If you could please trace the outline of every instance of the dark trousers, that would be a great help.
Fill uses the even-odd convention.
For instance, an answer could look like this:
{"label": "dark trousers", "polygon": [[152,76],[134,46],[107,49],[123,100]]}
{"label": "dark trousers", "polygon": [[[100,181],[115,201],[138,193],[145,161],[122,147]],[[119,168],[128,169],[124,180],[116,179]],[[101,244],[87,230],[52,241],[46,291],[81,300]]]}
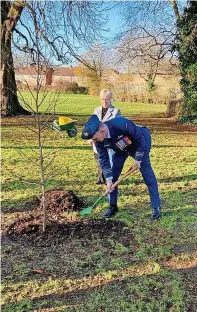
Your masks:
{"label": "dark trousers", "polygon": [[[148,188],[152,208],[160,207],[160,199],[158,189],[158,184],[155,175],[151,166],[149,155],[151,147],[151,136],[149,131],[147,128],[143,128],[146,143],[146,147],[142,162],[141,161],[141,166],[140,171],[142,175],[144,182]],[[135,155],[131,153],[123,154],[114,153],[113,158],[113,165],[112,169],[113,175],[113,183],[117,181],[120,175],[123,168],[125,161],[130,155],[133,159]],[[117,202],[118,188],[115,188],[114,191],[109,194],[109,204],[112,205],[117,205]]]}
{"label": "dark trousers", "polygon": [[98,183],[100,180],[101,183],[105,183],[105,179],[101,168],[100,165],[98,157],[98,154],[96,153],[94,153],[94,157],[96,161],[97,165],[98,175]]}

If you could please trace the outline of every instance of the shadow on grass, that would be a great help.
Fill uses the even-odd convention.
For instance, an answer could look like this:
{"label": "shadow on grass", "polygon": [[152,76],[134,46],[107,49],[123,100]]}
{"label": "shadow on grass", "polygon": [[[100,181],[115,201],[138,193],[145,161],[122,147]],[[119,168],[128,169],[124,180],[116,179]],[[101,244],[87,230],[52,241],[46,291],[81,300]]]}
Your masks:
{"label": "shadow on grass", "polygon": [[[89,311],[115,311],[119,312],[126,311],[146,311],[147,307],[150,307],[149,311],[170,311],[173,306],[176,306],[177,311],[196,311],[195,308],[197,305],[197,300],[195,284],[196,276],[192,279],[192,272],[187,269],[176,270],[172,269],[171,270],[165,269],[165,276],[161,274],[153,274],[150,276],[124,278],[119,280],[101,281],[99,286],[92,285],[75,291],[71,290],[62,294],[58,294],[58,289],[52,294],[38,296],[32,299],[30,298],[17,301],[19,302],[8,303],[2,306],[2,312],[19,311],[33,311],[39,309],[57,311],[84,312]],[[185,291],[184,296],[182,292],[183,288]],[[158,304],[158,299],[159,298],[160,304]]]}
{"label": "shadow on grass", "polygon": [[197,205],[196,207],[188,209],[189,208],[183,208],[185,207],[179,209],[175,208],[167,209],[162,207],[161,210],[161,221],[168,222],[168,225],[166,226],[174,228],[174,226],[180,226],[189,222],[194,224],[197,218]]}
{"label": "shadow on grass", "polygon": [[[35,195],[28,197],[24,199],[23,198],[17,199],[7,199],[2,201],[1,209],[1,213],[3,214],[7,214],[20,212],[26,212],[31,211],[37,208],[40,203],[39,198],[41,198],[41,188],[38,197]],[[61,187],[60,188],[60,183],[59,185],[52,187],[48,188],[48,190],[62,190],[66,192],[66,191],[73,190],[69,187],[70,188],[66,188],[66,184]],[[31,186],[27,187],[26,187],[15,188],[18,190],[24,191],[24,189],[31,189]],[[83,200],[82,196],[79,195],[81,194],[75,194],[79,197]],[[5,183],[4,186],[5,190],[7,185],[8,187],[8,183]]]}
{"label": "shadow on grass", "polygon": [[[31,211],[38,199],[37,196],[41,198],[41,187],[26,183],[27,182],[13,181],[7,181],[3,183],[1,188],[3,192],[18,192],[22,195],[17,199],[11,198],[2,200],[1,210],[2,214],[17,212]],[[80,180],[80,184],[81,188],[76,189],[75,187],[78,182],[76,179],[72,180],[66,180],[66,176],[65,179],[57,180],[49,180],[47,186],[47,190],[60,190],[67,191],[72,190],[71,191],[75,192],[76,196],[82,199],[86,204],[96,201],[106,189],[95,185],[95,190],[93,191],[94,195],[88,195],[88,197],[79,193],[86,183],[86,180]],[[23,199],[25,192],[27,196],[32,194],[32,196],[27,197]],[[104,198],[107,200],[107,197]],[[97,192],[95,195],[95,191]]]}
{"label": "shadow on grass", "polygon": [[[132,282],[128,280],[124,281],[124,280],[109,281],[108,279],[107,283],[101,280],[101,285],[99,286],[90,285],[80,290],[75,290],[66,291],[63,295],[58,294],[58,290],[52,294],[49,295],[37,296],[37,298],[29,299],[24,299],[17,302],[9,303],[2,305],[2,312],[21,311],[32,311],[39,308],[46,309],[58,309],[58,311],[98,311],[102,308],[107,308],[108,302],[107,304],[108,298],[110,303],[112,303],[110,298],[112,295],[114,304],[115,311],[122,311],[118,309],[118,304],[120,299],[125,299],[129,295],[131,302],[134,298],[134,294],[129,294],[129,290],[127,287],[127,283],[128,285]],[[140,278],[132,278],[133,282],[141,284],[145,278],[139,277]],[[86,310],[85,310],[83,308],[88,308],[92,310]],[[104,300],[100,300],[102,296]],[[95,302],[93,299],[95,296]],[[92,304],[92,309],[90,307]]]}
{"label": "shadow on grass", "polygon": [[[11,116],[3,118],[2,119],[2,127],[8,128],[15,127],[19,128],[20,127],[29,127],[31,122],[31,125],[35,124],[35,117],[32,115],[28,115],[26,116]],[[41,116],[41,122],[44,123],[51,115],[51,119],[47,122],[49,123],[54,122],[52,121],[57,120],[59,115],[65,116],[70,118],[74,120],[74,119],[79,118],[76,123],[76,127],[78,125],[84,125],[84,123],[88,120],[91,115],[92,114],[72,114],[58,113],[52,116],[51,113],[47,114],[44,114],[44,116],[41,112],[39,115]]]}
{"label": "shadow on grass", "polygon": [[39,204],[39,199],[35,196],[33,197],[32,197],[24,199],[20,199],[4,200],[2,203],[2,205],[1,210],[2,214],[7,214],[11,213],[24,212],[33,211]]}
{"label": "shadow on grass", "polygon": [[[19,213],[24,212],[32,211],[37,208],[37,205],[39,205],[39,201],[37,197],[35,196],[24,199],[18,199],[6,200],[2,201],[1,211],[2,215],[5,214],[6,214],[21,212]],[[99,192],[98,190],[98,195],[90,196],[88,196],[88,200],[86,196],[79,196],[77,193],[77,196],[83,200],[84,204],[84,209],[90,206],[101,196],[102,192],[103,191]],[[107,205],[108,201],[107,196],[101,200],[96,207],[100,207],[98,206],[102,203],[106,203]],[[59,188],[52,188],[56,190],[61,189]]]}
{"label": "shadow on grass", "polygon": [[[66,150],[71,149],[71,150],[75,149],[82,150],[91,150],[91,147],[87,145],[88,146],[82,146],[78,145],[80,146],[43,146],[43,149],[49,149],[56,150],[54,149],[60,150],[58,149],[62,150]],[[24,149],[28,150],[37,149],[38,151],[39,147],[37,146],[2,146],[3,149],[11,149],[18,150],[18,149],[22,150]]]}
{"label": "shadow on grass", "polygon": [[195,143],[192,145],[187,146],[189,145],[182,145],[176,144],[178,145],[170,145],[172,144],[166,145],[154,145],[153,143],[152,148],[172,148],[176,147],[174,148],[180,147],[187,148],[192,147],[190,148],[195,147],[196,147],[196,144]]}
{"label": "shadow on grass", "polygon": [[197,201],[196,196],[197,188],[186,189],[185,191],[184,187],[180,187],[180,189],[179,190],[175,190],[164,192],[166,191],[161,192],[161,198],[163,198],[164,203],[163,201],[164,206],[163,207],[174,209],[176,209],[177,206],[179,210],[179,207],[182,206],[183,210],[185,205],[190,205],[197,206]]}
{"label": "shadow on grass", "polygon": [[197,212],[196,208],[186,209],[183,208],[182,210],[181,208],[179,209],[175,208],[174,211],[172,207],[172,209],[167,209],[163,208],[162,211],[162,217],[177,217],[177,222],[181,222],[185,220],[181,219],[183,218],[195,216],[197,217]]}
{"label": "shadow on grass", "polygon": [[[88,220],[78,220],[74,221],[70,219],[70,221],[58,223],[49,224],[45,233],[39,231],[30,233],[17,234],[16,232],[10,234],[10,226],[2,236],[2,279],[5,283],[9,280],[11,284],[10,287],[22,282],[26,284],[32,285],[36,282],[47,285],[47,281],[54,279],[63,280],[68,279],[76,290],[75,278],[77,278],[81,284],[85,286],[84,277],[91,286],[90,274],[94,275],[94,280],[98,283],[101,273],[107,281],[109,279],[105,272],[109,270],[109,276],[111,271],[111,260],[114,256],[114,245],[118,244],[125,247],[125,251],[121,254],[130,259],[135,253],[136,243],[132,230],[127,227],[124,222],[117,220],[94,219]],[[100,269],[100,275],[96,270]],[[126,265],[128,260],[125,260]],[[114,274],[117,274],[115,269]]]}
{"label": "shadow on grass", "polygon": [[[161,206],[166,216],[168,215],[176,214],[176,207],[179,207],[181,202],[182,207],[182,211],[189,211],[188,209],[184,210],[184,206],[188,204],[193,205],[197,208],[196,193],[196,189],[186,190],[184,193],[184,186],[179,190],[172,191],[165,193],[161,192]],[[2,214],[16,212],[31,211],[34,203],[37,198],[38,197],[34,196],[23,199],[7,199],[2,202]],[[132,180],[126,179],[120,183],[118,201],[119,205],[121,202],[121,196],[137,196],[139,195],[135,188],[136,185],[143,184],[145,189],[140,191],[140,196],[148,195],[148,190],[146,186],[142,180]],[[105,192],[105,186],[95,186],[94,194],[82,195],[77,190],[76,195],[84,201],[86,207],[93,205],[96,200]],[[20,182],[10,181],[2,184],[2,190],[17,190],[22,192],[32,189],[31,185]],[[69,180],[69,187],[67,186],[66,181],[56,181],[54,186],[54,181],[51,181],[51,186],[47,189],[64,190],[69,191],[71,188],[74,192],[74,185],[76,184],[76,180]],[[196,175],[190,175],[190,176],[165,179],[159,179],[159,182],[192,181],[196,179]],[[98,204],[97,207],[104,203],[108,204],[108,199],[106,195]],[[81,181],[81,185],[85,184],[85,181]],[[121,190],[121,186],[127,187]],[[148,202],[146,206],[149,206],[149,202]],[[130,205],[132,208],[132,201]],[[41,190],[40,193],[41,196]]]}
{"label": "shadow on grass", "polygon": [[[197,183],[197,174],[190,174],[192,175],[183,176],[168,178],[164,178],[164,179],[162,178],[158,179],[158,182],[168,182],[166,183],[173,182],[189,181],[195,181],[195,179]],[[196,187],[197,189],[197,186]]]}
{"label": "shadow on grass", "polygon": [[11,181],[5,181],[5,182],[1,184],[1,190],[4,191],[9,191],[18,190],[23,192],[21,193],[23,193],[28,190],[31,189],[35,189],[35,186],[31,186],[33,185],[26,183],[28,182],[22,182],[18,180],[16,181],[15,179],[13,182],[10,177],[9,180],[11,180]]}

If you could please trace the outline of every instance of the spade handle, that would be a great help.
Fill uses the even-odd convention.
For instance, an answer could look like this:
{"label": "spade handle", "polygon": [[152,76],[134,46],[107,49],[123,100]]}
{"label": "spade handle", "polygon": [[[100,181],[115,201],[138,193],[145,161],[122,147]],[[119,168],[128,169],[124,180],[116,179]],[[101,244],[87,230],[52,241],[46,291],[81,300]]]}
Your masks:
{"label": "spade handle", "polygon": [[[121,177],[112,185],[111,189],[115,188],[119,183],[133,172],[134,172],[135,170],[137,170],[132,167]],[[107,189],[103,195],[103,197],[107,195],[109,193],[109,189],[108,191]]]}

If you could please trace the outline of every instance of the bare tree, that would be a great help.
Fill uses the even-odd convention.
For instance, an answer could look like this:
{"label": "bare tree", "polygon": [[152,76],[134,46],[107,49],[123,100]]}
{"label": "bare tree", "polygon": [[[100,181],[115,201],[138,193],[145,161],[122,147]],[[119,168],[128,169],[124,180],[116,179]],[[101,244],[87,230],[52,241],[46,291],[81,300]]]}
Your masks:
{"label": "bare tree", "polygon": [[[35,84],[33,90],[28,83],[28,80],[24,81],[30,97],[26,98],[20,90],[18,90],[18,99],[25,109],[31,112],[33,124],[30,122],[24,127],[31,131],[32,135],[37,139],[37,154],[34,153],[34,158],[30,156],[21,149],[17,149],[23,159],[34,165],[34,171],[38,176],[33,180],[28,180],[22,177],[18,177],[22,182],[33,184],[40,186],[42,195],[40,199],[41,201],[43,216],[43,231],[45,231],[47,222],[46,199],[46,190],[47,182],[56,174],[56,170],[54,167],[55,154],[54,149],[50,152],[45,149],[45,142],[47,138],[47,125],[51,123],[51,121],[54,117],[56,104],[59,103],[59,92],[52,92],[46,84],[46,74],[50,65],[53,61],[53,49],[48,49],[48,46],[43,38],[43,33],[39,30],[38,21],[35,17],[35,7],[34,11],[28,10],[27,15],[28,21],[31,26],[31,31],[29,34],[29,39],[32,47],[30,52],[28,47],[24,52],[20,52],[19,57],[15,54],[16,63],[18,64],[18,67],[22,67],[21,61],[23,55],[25,56],[29,51],[28,56],[34,70],[34,74]],[[43,112],[43,105],[47,100],[47,104],[44,105],[45,108]],[[31,4],[37,6],[38,3]],[[12,174],[15,174],[12,169]]]}
{"label": "bare tree", "polygon": [[53,61],[66,64],[76,60],[86,63],[80,56],[82,47],[86,48],[90,47],[95,40],[99,37],[105,20],[102,16],[104,11],[108,8],[102,8],[102,3],[98,2],[82,1],[66,1],[3,1],[1,8],[1,20],[2,32],[1,36],[2,54],[2,101],[1,106],[2,114],[7,115],[14,115],[19,114],[24,111],[18,102],[12,53],[12,45],[18,50],[28,53],[34,58],[35,50],[35,43],[31,33],[32,21],[33,20],[37,31],[40,35],[40,39],[43,43],[43,47],[40,53],[41,55],[53,54]]}
{"label": "bare tree", "polygon": [[104,84],[107,84],[106,73],[110,68],[111,60],[112,62],[110,55],[110,49],[105,47],[100,44],[95,44],[87,53],[83,55],[83,59],[85,60],[86,64],[79,64],[76,70],[75,69],[75,73],[90,89],[90,93],[95,94],[93,95],[98,95],[100,90]]}
{"label": "bare tree", "polygon": [[[131,61],[140,57],[143,63],[147,59],[149,64],[151,62],[153,68],[157,69],[162,59],[168,60],[173,64],[177,65],[177,62],[172,62],[172,57],[175,51],[177,34],[177,20],[179,13],[183,8],[183,3],[174,0],[164,1],[156,0],[158,1],[152,1],[146,2],[142,1],[121,3],[121,8],[122,16],[125,22],[123,29],[117,38],[120,42],[118,46],[118,49],[122,55],[127,56]],[[153,72],[157,72],[154,69]]]}
{"label": "bare tree", "polygon": [[126,61],[127,65],[131,72],[139,74],[147,83],[147,88],[150,92],[154,89],[155,83],[155,79],[161,64],[161,60],[163,59],[163,51],[160,47],[156,46],[154,41],[150,39],[142,39],[136,40],[129,37],[128,39],[126,38],[120,43],[118,47],[119,57],[119,62]]}
{"label": "bare tree", "polygon": [[[118,40],[125,38],[130,41],[130,50],[133,49],[137,55],[140,50],[139,42],[146,43],[148,48],[143,52],[145,53],[154,59],[162,59],[165,55],[174,51],[176,41],[177,29],[177,20],[185,5],[186,4],[179,1],[174,0],[164,1],[158,0],[156,1],[140,1],[122,2],[120,6],[122,17],[124,22],[122,30],[118,36]],[[153,55],[151,50],[153,46],[157,47],[156,51],[160,51],[159,55]]]}
{"label": "bare tree", "polygon": [[[138,63],[138,71],[144,78],[147,81],[150,88],[154,88],[154,82],[157,72],[161,71],[162,66],[170,68],[172,72],[184,74],[182,70],[177,70],[180,66],[179,62],[181,53],[180,45],[178,43],[180,36],[180,28],[181,18],[185,9],[187,8],[189,2],[184,2],[177,0],[164,1],[158,0],[156,1],[140,1],[122,2],[119,4],[123,22],[123,26],[121,31],[117,37],[118,43],[118,50],[121,56],[121,60],[127,58],[127,62],[131,63],[135,71]],[[170,66],[174,66],[174,69]]]}
{"label": "bare tree", "polygon": [[[45,150],[45,143],[47,136],[47,125],[53,120],[56,106],[59,102],[59,92],[52,92],[46,84],[46,72],[51,58],[47,58],[40,52],[43,48],[42,43],[44,43],[40,39],[41,34],[37,30],[36,26],[32,20],[31,36],[34,40],[34,53],[33,57],[34,65],[33,65],[35,76],[34,74],[35,84],[33,90],[25,78],[23,82],[26,86],[30,97],[26,98],[20,90],[18,90],[18,98],[19,100],[27,110],[31,112],[31,120],[25,125],[24,134],[27,130],[31,131],[32,137],[35,137],[37,141],[37,147],[36,152],[32,150],[33,157],[28,157],[29,153],[24,152],[21,148],[17,149],[22,159],[34,166],[34,173],[38,176],[33,180],[27,179],[16,175],[12,169],[11,173],[15,175],[21,182],[37,185],[41,188],[42,197],[38,199],[41,201],[43,216],[42,215],[43,224],[43,231],[45,231],[47,222],[46,199],[46,186],[48,181],[57,174],[57,173],[54,167],[54,162],[56,155],[56,153],[53,148],[51,152]],[[16,56],[16,61],[19,67],[23,65],[21,56],[20,54],[18,60]],[[45,108],[43,112],[42,106],[46,100]],[[39,113],[41,109],[43,113]]]}

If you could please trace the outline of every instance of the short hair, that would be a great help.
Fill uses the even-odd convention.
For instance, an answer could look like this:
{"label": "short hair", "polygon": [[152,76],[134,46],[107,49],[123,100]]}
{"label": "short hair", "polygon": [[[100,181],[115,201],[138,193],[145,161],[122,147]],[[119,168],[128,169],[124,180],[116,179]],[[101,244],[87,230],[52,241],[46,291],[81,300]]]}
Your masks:
{"label": "short hair", "polygon": [[108,95],[112,100],[112,93],[110,89],[102,89],[100,92],[100,98],[103,94]]}

